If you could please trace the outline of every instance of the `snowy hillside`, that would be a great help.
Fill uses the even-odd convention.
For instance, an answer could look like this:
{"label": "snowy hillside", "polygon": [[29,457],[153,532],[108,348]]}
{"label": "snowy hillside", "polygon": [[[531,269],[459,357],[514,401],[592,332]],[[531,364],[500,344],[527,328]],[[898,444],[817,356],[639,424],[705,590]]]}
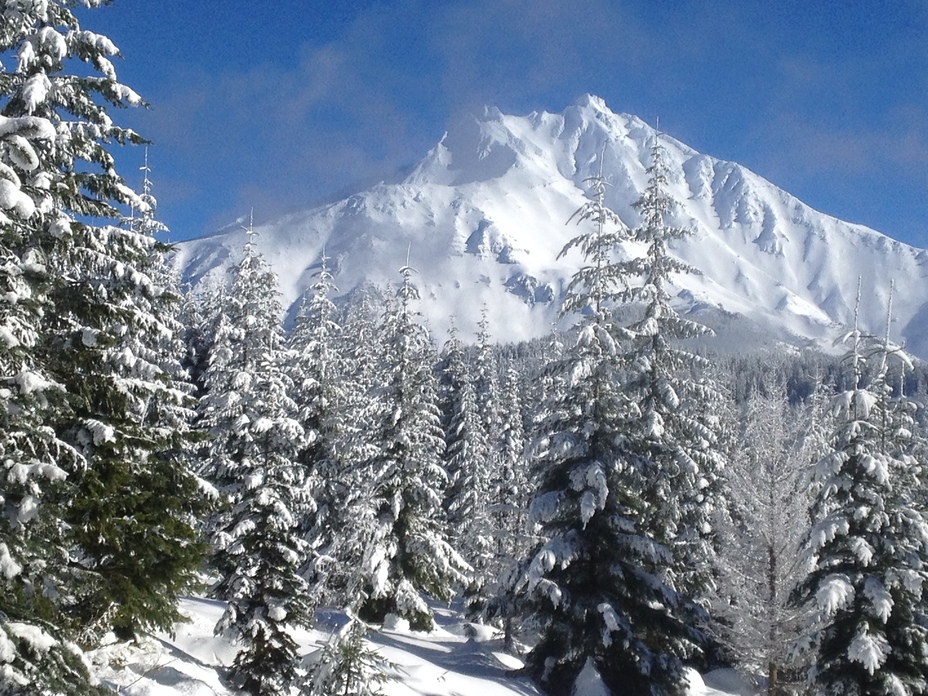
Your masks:
{"label": "snowy hillside", "polygon": [[[344,294],[366,279],[378,284],[398,281],[397,269],[408,260],[418,271],[426,312],[439,340],[443,340],[452,314],[464,337],[472,336],[484,302],[489,306],[492,331],[500,341],[544,335],[556,319],[561,292],[580,261],[574,254],[558,260],[558,252],[577,231],[567,220],[585,200],[584,179],[602,172],[611,183],[606,201],[629,227],[640,221],[632,205],[644,187],[651,145],[659,138],[665,148],[672,178],[669,189],[679,205],[672,223],[693,232],[673,250],[702,273],[682,280],[678,297],[681,307],[701,314],[709,324],[736,313],[738,331],[800,344],[810,341],[830,343],[840,328],[852,322],[859,275],[864,282],[860,321],[865,329],[883,332],[890,281],[897,282],[892,333],[918,355],[928,357],[928,251],[909,247],[870,229],[825,216],[741,166],[699,153],[632,116],[612,113],[601,99],[587,95],[560,114],[505,115],[494,109],[460,119],[403,181],[379,185],[335,203],[285,217],[258,228],[258,246],[279,275],[286,305],[296,302],[309,284],[323,249],[334,260],[339,288]],[[235,225],[225,233],[181,244],[175,261],[189,281],[220,273],[241,253],[245,232]]]}
{"label": "snowy hillside", "polygon": [[[439,609],[436,614],[439,625],[432,633],[416,633],[401,625],[371,634],[371,643],[394,667],[395,681],[383,687],[386,696],[461,696],[467,694],[486,696],[527,696],[540,694],[530,680],[513,676],[509,671],[522,666],[518,659],[503,652],[489,629],[471,626],[465,633],[465,624],[451,611]],[[232,696],[234,692],[223,685],[219,672],[235,658],[236,647],[213,634],[213,629],[223,612],[223,605],[212,600],[188,599],[182,602],[181,611],[190,621],[177,625],[175,633],[135,644],[115,643],[96,652],[92,659],[98,666],[101,679],[125,696]],[[302,654],[310,659],[319,646],[344,619],[342,614],[322,615],[317,630],[294,633]],[[687,696],[727,696],[736,692],[711,689],[697,673],[689,672],[691,687]],[[723,670],[705,679],[720,688],[729,688],[737,682],[731,670]],[[599,696],[602,692],[594,679],[585,684],[578,696]]]}

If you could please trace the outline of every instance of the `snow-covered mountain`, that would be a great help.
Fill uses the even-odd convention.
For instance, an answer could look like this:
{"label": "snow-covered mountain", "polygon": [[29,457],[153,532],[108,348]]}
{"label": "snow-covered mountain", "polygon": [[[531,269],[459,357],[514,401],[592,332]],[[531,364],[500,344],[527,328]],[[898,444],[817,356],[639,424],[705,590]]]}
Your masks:
{"label": "snow-covered mountain", "polygon": [[[651,147],[659,139],[671,171],[670,191],[678,204],[672,223],[693,231],[672,250],[702,273],[678,279],[679,307],[746,340],[829,343],[845,327],[853,323],[859,276],[864,280],[859,314],[862,329],[884,332],[891,281],[895,281],[892,335],[920,357],[928,358],[928,251],[907,246],[864,226],[847,223],[816,211],[740,165],[715,159],[655,130],[636,117],[612,112],[600,98],[586,95],[560,114],[505,115],[492,108],[460,119],[401,182],[380,184],[341,201],[282,218],[257,228],[257,245],[278,274],[285,303],[292,307],[310,285],[323,251],[332,259],[340,292],[347,293],[365,280],[378,284],[395,283],[406,261],[417,270],[426,315],[440,343],[453,316],[463,338],[471,338],[486,304],[493,336],[504,341],[544,335],[557,319],[561,292],[582,260],[574,253],[557,258],[564,244],[579,231],[568,219],[586,200],[585,178],[601,173],[610,181],[606,201],[629,227],[639,223],[633,204],[645,186]],[[240,256],[246,232],[237,225],[226,232],[180,244],[175,261],[189,281],[223,273]]]}

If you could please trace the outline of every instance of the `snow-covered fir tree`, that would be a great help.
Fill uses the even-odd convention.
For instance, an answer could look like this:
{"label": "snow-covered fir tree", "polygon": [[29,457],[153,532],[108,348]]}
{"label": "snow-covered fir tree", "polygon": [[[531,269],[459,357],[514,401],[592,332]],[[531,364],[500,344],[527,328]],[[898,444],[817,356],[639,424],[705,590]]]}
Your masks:
{"label": "snow-covered fir tree", "polygon": [[[32,482],[67,471],[67,483],[46,501],[62,523],[65,544],[48,539],[52,563],[43,566],[41,585],[82,631],[81,637],[89,642],[111,628],[126,636],[151,627],[169,627],[177,617],[176,595],[188,587],[200,560],[191,518],[198,506],[197,483],[171,453],[183,432],[167,432],[163,411],[152,404],[181,404],[185,393],[153,358],[171,327],[160,319],[173,300],[155,281],[149,261],[157,246],[149,230],[119,229],[120,206],[148,209],[147,203],[128,188],[116,171],[109,145],[141,142],[140,136],[113,123],[107,110],[142,103],[132,90],[118,82],[111,59],[119,53],[107,37],[81,29],[69,2],[3,4],[0,40],[4,63],[0,81],[4,127],[2,176],[5,233],[31,291],[23,307],[42,310],[35,334],[28,337],[31,358],[23,363],[33,404],[52,402],[51,385],[63,390],[55,407],[23,412],[35,417],[31,448]],[[80,690],[83,682],[68,675],[55,689]],[[37,673],[38,684],[62,677],[60,670]],[[41,449],[52,456],[59,469],[50,468]],[[150,543],[153,528],[161,530],[157,543]]]}
{"label": "snow-covered fir tree", "polygon": [[[41,318],[49,302],[48,292],[53,280],[41,249],[34,245],[43,225],[35,196],[27,191],[44,150],[53,144],[56,130],[49,120],[30,116],[0,117],[0,341],[0,618],[0,694],[23,694],[32,689],[54,694],[95,694],[80,653],[69,641],[74,636],[62,625],[67,623],[56,601],[41,590],[45,587],[60,588],[64,593],[70,579],[66,561],[70,551],[60,507],[74,490],[68,476],[79,470],[82,463],[78,454],[45,423],[63,405],[65,394],[47,370],[39,350]],[[2,14],[2,50],[6,53],[25,36],[31,35],[42,16],[6,6]],[[0,72],[0,95],[5,109],[16,77]]]}
{"label": "snow-covered fir tree", "polygon": [[370,537],[374,517],[372,497],[374,484],[368,464],[378,452],[377,437],[379,430],[379,370],[383,351],[381,344],[383,337],[380,327],[383,311],[375,303],[381,294],[375,287],[365,285],[356,289],[349,297],[343,313],[339,359],[339,376],[341,391],[339,411],[340,424],[335,452],[338,469],[337,481],[324,484],[336,488],[342,496],[337,513],[342,519],[350,520],[349,524],[335,528],[328,555],[317,559],[320,571],[324,573],[324,601],[336,606],[356,606],[361,592],[359,573]]}
{"label": "snow-covered fir tree", "polygon": [[237,469],[243,480],[227,526],[223,530],[214,560],[215,566],[223,575],[213,592],[227,601],[227,608],[216,630],[243,644],[232,665],[230,676],[232,683],[255,696],[290,693],[289,688],[297,676],[297,646],[292,636],[292,628],[311,626],[313,605],[308,599],[306,582],[299,573],[307,554],[306,544],[299,532],[299,520],[293,511],[301,506],[304,495],[304,473],[296,461],[304,433],[298,422],[288,415],[293,407],[286,394],[286,381],[276,365],[267,363],[260,374],[253,375],[254,382],[244,410],[248,423],[243,422],[238,434],[243,443]]}
{"label": "snow-covered fir tree", "polygon": [[819,616],[814,639],[815,660],[809,675],[817,693],[843,696],[924,694],[928,688],[928,623],[924,614],[923,588],[928,577],[925,561],[928,550],[928,524],[912,498],[923,485],[917,463],[908,452],[908,437],[898,428],[887,378],[891,361],[909,362],[905,353],[884,338],[865,335],[856,325],[842,340],[849,348],[845,358],[849,387],[835,397],[834,408],[841,422],[833,442],[833,450],[815,466],[816,495],[812,511],[813,525],[805,539],[805,550],[813,568],[796,593],[797,601],[813,605]]}
{"label": "snow-covered fir tree", "polygon": [[363,509],[359,510],[358,524],[367,530],[360,588],[363,596],[358,615],[369,621],[382,622],[389,613],[407,620],[414,629],[430,630],[434,620],[423,593],[435,599],[449,601],[456,586],[466,582],[467,564],[449,544],[441,506],[447,479],[442,463],[444,444],[437,399],[437,380],[432,369],[433,357],[429,335],[413,306],[419,294],[412,280],[413,269],[407,266],[401,270],[403,280],[394,303],[386,312],[382,327],[384,352],[373,443],[377,450],[363,467],[370,485]]}
{"label": "snow-covered fir tree", "polygon": [[494,520],[497,555],[515,557],[520,555],[517,550],[525,543],[525,511],[530,485],[528,478],[528,464],[525,459],[525,433],[522,395],[525,390],[522,378],[513,358],[507,360],[501,392],[502,396],[500,413],[501,433],[496,474],[491,483],[492,512]]}
{"label": "snow-covered fir tree", "polygon": [[[161,333],[146,345],[138,345],[138,350],[146,352],[151,363],[160,365],[165,379],[171,380],[177,390],[189,396],[181,401],[174,392],[171,400],[153,399],[149,406],[150,410],[159,410],[163,415],[163,427],[173,431],[177,434],[188,432],[194,416],[195,397],[196,387],[185,364],[188,349],[183,337],[185,330],[184,319],[187,304],[180,289],[179,272],[169,264],[167,255],[172,248],[168,243],[157,242],[149,254],[145,268],[160,292],[158,311],[163,324]],[[156,218],[157,200],[152,193],[151,169],[146,148],[144,165],[140,169],[143,173],[141,200],[144,206],[140,211],[133,208],[131,216],[123,222],[123,226],[150,237],[167,232],[168,228]],[[189,443],[179,438],[174,438],[175,454],[190,463],[192,452]]]}
{"label": "snow-covered fir tree", "polygon": [[528,590],[534,598],[532,618],[542,634],[527,658],[527,670],[549,693],[571,693],[575,680],[589,662],[611,693],[660,694],[682,693],[683,660],[694,652],[703,639],[696,627],[699,610],[664,581],[665,567],[672,562],[671,550],[649,534],[650,503],[641,493],[652,474],[653,461],[629,448],[626,435],[636,407],[625,395],[621,334],[610,308],[620,300],[624,282],[623,269],[612,258],[623,236],[617,216],[605,204],[605,182],[600,178],[591,180],[594,197],[576,213],[580,222],[591,222],[589,231],[570,240],[561,255],[577,247],[586,262],[575,274],[566,291],[564,311],[582,315],[575,343],[552,369],[562,375],[544,421],[545,435],[536,445],[540,486],[530,512],[544,540],[534,551],[528,573]]}
{"label": "snow-covered fir tree", "polygon": [[212,523],[214,551],[210,563],[220,578],[211,592],[228,603],[216,630],[242,644],[229,673],[233,684],[253,695],[287,694],[296,677],[297,646],[291,634],[292,628],[311,625],[313,619],[305,581],[299,572],[307,557],[307,543],[301,533],[298,512],[307,506],[306,474],[297,457],[305,444],[304,429],[295,418],[296,406],[287,392],[293,387],[283,370],[282,330],[279,324],[280,309],[275,277],[266,267],[250,234],[225,304],[206,377],[208,392],[201,401],[201,423],[212,434],[203,473],[225,497],[228,507]]}
{"label": "snow-covered fir tree", "polygon": [[[188,469],[188,435],[191,416],[190,387],[180,365],[182,346],[176,339],[180,329],[177,319],[178,293],[172,292],[159,247],[151,236],[151,218],[143,217],[138,225],[94,229],[78,222],[75,245],[58,256],[58,272],[71,274],[56,294],[56,311],[47,316],[50,334],[48,359],[69,396],[69,411],[60,424],[60,432],[80,453],[87,464],[77,479],[78,493],[65,512],[81,559],[74,564],[87,583],[72,609],[90,641],[112,628],[123,637],[151,627],[166,628],[179,618],[175,606],[178,595],[196,582],[202,554],[196,520],[205,511],[198,482]],[[152,529],[158,529],[157,544],[150,538]]]}
{"label": "snow-covered fir tree", "polygon": [[642,223],[631,231],[629,238],[645,247],[645,254],[621,262],[618,269],[630,281],[622,300],[643,305],[644,316],[629,326],[631,349],[626,357],[630,372],[627,382],[640,413],[634,436],[636,452],[654,463],[645,493],[651,504],[649,525],[656,538],[672,545],[675,559],[668,577],[677,589],[692,597],[704,599],[711,586],[712,524],[723,461],[717,444],[719,426],[715,410],[707,406],[714,401],[721,401],[721,396],[705,379],[692,376],[705,364],[699,357],[679,347],[678,341],[712,333],[708,328],[683,317],[671,306],[668,286],[674,274],[694,272],[692,268],[670,255],[669,244],[689,233],[684,229],[672,226],[665,220],[673,211],[674,201],[667,191],[669,174],[659,142],[652,147],[647,186],[636,204]]}
{"label": "snow-covered fir tree", "polygon": [[493,558],[484,595],[486,599],[481,613],[484,620],[502,625],[506,649],[513,649],[519,614],[519,589],[524,560],[535,541],[528,530],[527,510],[532,491],[528,475],[528,464],[525,459],[525,441],[522,396],[524,389],[521,377],[514,360],[510,358],[507,363],[501,390],[501,439],[497,470],[490,484],[490,513],[493,543]]}
{"label": "snow-covered fir tree", "polygon": [[454,329],[444,348],[442,376],[446,384],[449,418],[445,436],[446,444],[446,466],[450,479],[446,500],[448,519],[455,547],[475,569],[475,581],[482,585],[484,572],[488,569],[492,556],[492,532],[488,509],[491,454],[483,421],[480,417],[474,385],[465,360],[463,347]]}
{"label": "snow-covered fir tree", "polygon": [[380,329],[382,313],[380,301],[383,299],[378,289],[368,285],[364,285],[351,292],[344,314],[343,329],[342,370],[346,400],[343,438],[341,458],[347,469],[358,475],[363,468],[362,463],[370,459],[376,450],[373,440],[377,415],[376,399],[372,398],[381,376],[379,372],[383,350],[382,343],[383,333]]}
{"label": "snow-covered fir tree", "polygon": [[198,407],[198,426],[212,437],[200,463],[201,474],[225,494],[233,497],[243,481],[237,471],[242,445],[236,430],[251,417],[245,410],[245,392],[253,387],[253,376],[269,362],[268,357],[278,358],[283,350],[283,332],[280,323],[280,308],[276,276],[269,270],[255,246],[250,227],[248,239],[244,246],[242,259],[233,272],[231,288],[217,296],[221,300],[212,306],[218,316],[207,319],[215,328],[215,334],[208,341],[211,347],[204,376],[205,393]]}
{"label": "snow-covered fir tree", "polygon": [[498,464],[495,460],[497,454],[501,449],[502,429],[498,358],[497,352],[491,338],[487,307],[483,306],[478,329],[475,359],[474,386],[477,410],[481,420],[490,454],[493,459],[489,465],[494,470]]}
{"label": "snow-covered fir tree", "polygon": [[332,635],[319,652],[310,670],[303,693],[307,696],[383,696],[382,686],[395,679],[395,668],[376,650],[365,644],[364,636],[368,630],[367,625],[356,617],[349,615],[349,621]]}
{"label": "snow-covered fir tree", "polygon": [[206,393],[205,375],[222,311],[222,307],[227,289],[214,279],[210,279],[184,291],[179,318],[182,325],[181,339],[184,345],[182,364],[194,388],[194,392],[197,399]]}
{"label": "snow-covered fir tree", "polygon": [[305,431],[305,444],[298,458],[307,478],[311,499],[301,514],[301,522],[311,549],[306,574],[312,586],[311,597],[316,601],[326,597],[338,601],[327,588],[329,576],[343,577],[347,571],[337,567],[340,559],[340,537],[350,525],[347,506],[350,482],[338,454],[345,439],[343,422],[347,398],[342,377],[342,332],[337,320],[337,310],[330,296],[335,290],[334,279],[328,267],[328,258],[323,255],[316,280],[311,288],[311,295],[304,302],[289,340],[290,356],[287,368],[294,385],[292,393],[297,409],[296,418]]}

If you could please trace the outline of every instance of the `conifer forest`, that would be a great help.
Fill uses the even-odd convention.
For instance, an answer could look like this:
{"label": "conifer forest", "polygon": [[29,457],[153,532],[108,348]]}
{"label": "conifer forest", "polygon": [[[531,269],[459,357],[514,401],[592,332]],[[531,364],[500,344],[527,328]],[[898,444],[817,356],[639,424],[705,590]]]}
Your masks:
{"label": "conifer forest", "polygon": [[[176,625],[182,596],[209,596],[225,607],[215,630],[238,646],[223,678],[230,689],[250,695],[379,694],[394,677],[364,637],[399,619],[415,631],[431,631],[437,605],[454,605],[473,623],[491,626],[541,693],[568,696],[583,671],[595,670],[608,694],[685,694],[684,671],[737,666],[768,694],[911,695],[928,693],[928,524],[924,462],[928,461],[928,369],[888,337],[849,326],[835,336],[836,353],[766,350],[740,354],[713,350],[711,330],[674,308],[668,284],[693,270],[668,250],[687,230],[669,225],[668,165],[658,142],[650,153],[647,188],[636,204],[642,225],[627,229],[605,203],[605,179],[588,179],[588,201],[569,222],[576,234],[560,254],[576,268],[562,302],[568,330],[523,343],[498,343],[486,312],[477,335],[434,336],[419,306],[415,249],[390,286],[368,284],[339,295],[337,271],[323,254],[297,316],[285,322],[276,278],[259,251],[253,229],[226,284],[183,285],[156,213],[157,165],[124,177],[116,163],[145,158],[145,137],[119,125],[120,111],[146,104],[116,77],[118,49],[107,37],[82,27],[69,0],[1,0],[0,39],[0,694],[111,694],[85,656],[108,640],[129,641]],[[319,610],[335,607],[350,619],[309,664],[300,657],[293,630],[313,628]],[[106,0],[84,0],[81,18]],[[617,253],[630,240],[640,256]]]}

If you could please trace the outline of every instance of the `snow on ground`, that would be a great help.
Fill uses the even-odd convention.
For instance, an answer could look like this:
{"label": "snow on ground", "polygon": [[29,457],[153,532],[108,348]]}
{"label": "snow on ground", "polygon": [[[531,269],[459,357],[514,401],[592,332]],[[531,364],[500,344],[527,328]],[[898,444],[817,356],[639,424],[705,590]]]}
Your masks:
{"label": "snow on ground", "polygon": [[[396,669],[398,680],[383,687],[387,696],[528,696],[542,694],[529,679],[512,676],[511,671],[522,666],[518,658],[504,653],[494,631],[488,627],[466,623],[454,611],[439,607],[436,611],[436,629],[429,633],[411,631],[404,622],[395,622],[370,635],[371,642]],[[95,652],[91,657],[102,682],[126,696],[233,696],[234,692],[223,685],[219,675],[222,667],[231,664],[237,648],[224,639],[213,635],[213,628],[225,609],[221,602],[199,598],[182,600],[181,611],[189,620],[176,626],[174,635],[158,635],[135,644],[114,643]],[[327,638],[329,633],[345,621],[345,615],[338,612],[320,612],[316,629],[293,633],[303,655],[312,654]],[[705,681],[696,671],[689,671],[690,696],[733,696],[739,692],[717,690],[706,685],[706,681],[718,688],[731,688],[737,681],[729,671],[708,675]],[[588,669],[581,677],[577,696],[599,696],[606,693],[595,672]]]}

